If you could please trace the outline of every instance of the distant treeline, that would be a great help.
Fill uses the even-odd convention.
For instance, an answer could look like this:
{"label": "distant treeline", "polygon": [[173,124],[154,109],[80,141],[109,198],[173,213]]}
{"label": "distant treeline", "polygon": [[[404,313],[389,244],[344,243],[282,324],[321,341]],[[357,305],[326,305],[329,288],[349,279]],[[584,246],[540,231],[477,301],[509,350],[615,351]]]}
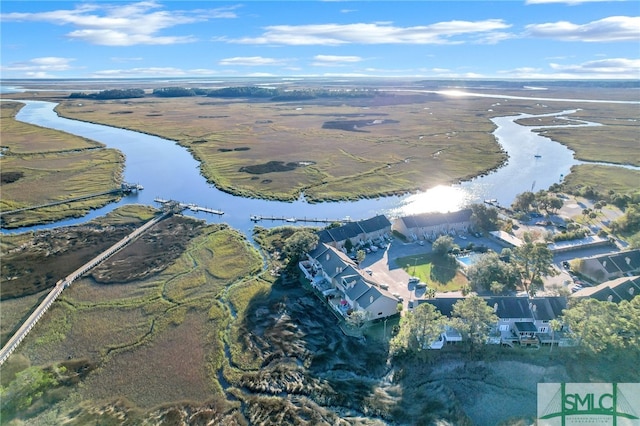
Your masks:
{"label": "distant treeline", "polygon": [[[378,91],[364,90],[334,90],[314,89],[287,91],[279,89],[266,88],[253,86],[245,86],[243,87],[230,87],[218,89],[211,89],[176,87],[167,87],[154,89],[151,95],[159,97],[180,97],[203,96],[225,98],[257,98],[275,101],[294,101],[309,100],[319,98],[368,98],[378,95]],[[140,98],[146,96],[143,89],[113,89],[94,93],[88,93],[78,92],[70,94],[69,98],[79,98],[105,100],[112,99]]]}
{"label": "distant treeline", "polygon": [[416,82],[426,87],[435,87],[440,88],[450,86],[454,86],[464,88],[471,88],[486,87],[520,89],[524,87],[554,87],[577,88],[640,88],[640,80],[466,80],[462,79],[460,80],[425,80]]}
{"label": "distant treeline", "polygon": [[101,100],[114,99],[140,98],[145,96],[145,93],[143,89],[113,89],[109,90],[105,90],[100,92],[94,93],[75,92],[70,94],[68,98],[95,99]]}

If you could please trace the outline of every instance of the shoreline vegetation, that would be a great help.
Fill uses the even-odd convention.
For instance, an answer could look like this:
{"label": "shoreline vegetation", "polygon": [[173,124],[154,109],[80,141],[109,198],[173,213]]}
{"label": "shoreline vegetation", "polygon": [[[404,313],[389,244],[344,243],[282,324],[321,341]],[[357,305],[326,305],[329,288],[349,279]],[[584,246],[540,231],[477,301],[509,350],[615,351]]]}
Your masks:
{"label": "shoreline vegetation", "polygon": [[[2,158],[0,156],[2,189],[1,210],[6,211],[66,200],[105,192],[120,187],[125,160],[123,155],[118,150],[107,148],[103,144],[63,132],[15,121],[15,116],[23,105],[17,102],[2,102],[0,106],[2,130]],[[99,208],[119,199],[118,195],[104,195],[49,207],[7,215],[2,218],[2,226],[7,229],[53,222],[72,217],[83,217],[89,210]]]}

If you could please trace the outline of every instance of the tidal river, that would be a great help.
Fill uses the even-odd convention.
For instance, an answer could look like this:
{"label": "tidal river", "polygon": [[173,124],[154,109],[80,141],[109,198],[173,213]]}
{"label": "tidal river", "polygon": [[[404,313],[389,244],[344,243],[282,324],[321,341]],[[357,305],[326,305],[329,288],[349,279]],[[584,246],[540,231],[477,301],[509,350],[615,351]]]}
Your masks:
{"label": "tidal river", "polygon": [[[103,215],[121,205],[132,203],[155,205],[154,198],[170,199],[225,211],[223,216],[188,211],[184,213],[212,222],[224,222],[250,236],[254,224],[250,219],[250,215],[332,219],[344,218],[363,219],[382,213],[392,217],[431,211],[453,211],[472,203],[494,198],[502,205],[510,205],[517,194],[523,191],[545,189],[569,173],[571,166],[582,163],[574,159],[572,151],[560,144],[533,132],[534,128],[515,124],[515,119],[533,117],[565,116],[576,111],[570,110],[557,113],[537,115],[523,114],[492,119],[497,127],[493,134],[509,156],[507,164],[490,174],[456,185],[434,188],[423,193],[346,202],[310,204],[301,199],[293,203],[245,198],[222,192],[206,181],[199,172],[199,164],[186,149],[171,141],[133,131],[61,118],[54,111],[55,103],[36,101],[19,101],[27,104],[16,117],[20,121],[67,132],[94,140],[121,151],[126,157],[124,176],[126,182],[143,184],[144,190],[90,213],[82,218],[62,221],[47,225],[19,229],[10,232],[17,232],[78,224]],[[592,126],[600,124],[582,122],[566,126]],[[262,221],[261,226],[281,225],[281,222]]]}

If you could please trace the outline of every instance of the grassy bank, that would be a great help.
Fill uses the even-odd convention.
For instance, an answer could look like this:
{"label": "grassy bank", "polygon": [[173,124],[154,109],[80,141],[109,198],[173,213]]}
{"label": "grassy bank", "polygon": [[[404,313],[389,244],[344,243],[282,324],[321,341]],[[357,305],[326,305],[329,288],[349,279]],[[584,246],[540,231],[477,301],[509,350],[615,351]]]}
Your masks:
{"label": "grassy bank", "polygon": [[[103,192],[119,187],[125,160],[119,151],[106,148],[101,144],[62,132],[18,122],[14,117],[22,104],[4,101],[1,106],[2,144],[4,151],[0,161],[2,180],[2,198],[0,202],[0,209],[4,211],[39,205]],[[100,207],[117,199],[117,194],[102,196],[4,216],[3,221],[5,227],[25,226],[49,222],[65,218],[82,216],[92,209]]]}

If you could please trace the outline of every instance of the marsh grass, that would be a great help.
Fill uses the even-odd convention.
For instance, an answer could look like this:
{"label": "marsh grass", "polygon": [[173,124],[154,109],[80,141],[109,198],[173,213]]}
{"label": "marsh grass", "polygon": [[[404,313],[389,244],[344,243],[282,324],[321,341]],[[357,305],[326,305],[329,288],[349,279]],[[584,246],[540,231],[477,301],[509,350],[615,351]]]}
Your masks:
{"label": "marsh grass", "polygon": [[[116,150],[104,148],[102,144],[69,134],[16,121],[14,117],[23,104],[3,102],[1,108],[2,144],[7,150],[0,159],[1,173],[14,173],[20,179],[2,185],[1,210],[8,210],[39,205],[98,193],[117,188],[120,182],[124,163],[121,153]],[[116,195],[93,198],[2,217],[6,227],[13,227],[30,225],[85,215],[90,209],[100,207],[117,199]]]}
{"label": "marsh grass", "polygon": [[[298,104],[208,100],[204,106],[201,98],[189,98],[130,100],[125,104],[118,102],[83,102],[82,107],[68,100],[56,107],[61,116],[102,123],[158,135],[178,142],[189,149],[201,163],[201,172],[219,188],[239,195],[294,200],[302,190],[313,201],[378,196],[428,188],[439,184],[456,182],[482,173],[499,165],[505,158],[491,134],[493,127],[487,116],[478,115],[474,108],[485,110],[488,100],[444,100],[431,96],[397,96],[390,105],[387,97],[340,105],[318,101],[307,103],[300,110]],[[335,129],[322,129],[323,123],[335,118],[365,114],[384,114],[386,119],[395,121],[384,125],[367,127],[368,134]],[[308,161],[313,164],[288,171],[267,173],[257,176],[240,170],[244,167],[253,167],[270,161],[294,162]],[[112,114],[126,109],[132,113],[123,115]],[[228,116],[224,119],[201,118]],[[439,158],[432,157],[435,152],[440,152]]]}
{"label": "marsh grass", "polygon": [[605,194],[612,190],[617,193],[623,194],[630,193],[638,193],[640,190],[640,171],[626,169],[617,167],[583,164],[572,167],[571,173],[564,178],[563,186],[567,188],[577,188],[586,186],[590,186],[600,193]]}
{"label": "marsh grass", "polygon": [[[223,335],[231,319],[230,311],[220,300],[226,288],[234,283],[243,283],[245,277],[260,270],[262,262],[257,250],[239,233],[223,225],[211,225],[201,229],[199,235],[192,239],[183,254],[161,273],[127,284],[98,284],[90,278],[79,280],[67,289],[20,346],[15,356],[24,355],[34,363],[43,364],[67,358],[88,358],[100,365],[77,390],[84,401],[127,399],[145,410],[160,404],[189,400],[197,405],[222,391],[216,377],[223,364]],[[127,222],[148,214],[147,210],[134,209],[113,214],[116,220]],[[21,315],[34,302],[30,300],[23,306],[13,303],[14,308],[3,312],[3,322],[12,320],[8,314]],[[242,289],[249,289],[252,285],[246,284]]]}

